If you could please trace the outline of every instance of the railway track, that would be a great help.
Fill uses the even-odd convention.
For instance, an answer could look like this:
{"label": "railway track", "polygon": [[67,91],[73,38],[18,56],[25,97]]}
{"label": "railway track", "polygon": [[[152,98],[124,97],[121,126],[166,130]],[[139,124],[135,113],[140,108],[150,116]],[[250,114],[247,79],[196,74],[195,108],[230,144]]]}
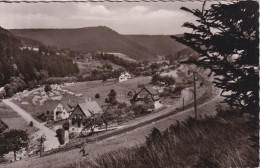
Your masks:
{"label": "railway track", "polygon": [[[144,126],[163,119],[176,114],[183,111],[183,108],[177,108],[173,110],[172,110],[169,112],[160,116],[154,118],[150,120],[144,121],[132,126],[127,127],[96,137],[88,141],[87,143],[93,143],[97,141],[99,141],[127,132],[131,131]],[[212,84],[201,76],[199,73],[195,73],[196,78],[197,78],[204,84],[205,90],[203,94],[197,99],[197,104],[198,106],[206,102],[214,97],[213,92]],[[55,153],[64,152],[73,149],[82,147],[85,143],[86,142],[79,142],[69,146],[65,146],[60,148],[49,151],[44,152],[43,155],[44,156],[50,155]],[[188,104],[184,106],[184,110],[188,110],[192,109],[194,101],[193,103],[193,101]],[[196,71],[191,68],[188,68],[192,71],[194,72]]]}

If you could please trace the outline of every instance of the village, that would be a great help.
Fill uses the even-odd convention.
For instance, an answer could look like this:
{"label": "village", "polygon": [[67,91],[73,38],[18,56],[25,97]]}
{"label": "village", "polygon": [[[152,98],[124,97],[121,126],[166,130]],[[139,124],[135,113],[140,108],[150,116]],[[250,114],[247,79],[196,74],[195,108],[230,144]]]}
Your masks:
{"label": "village", "polygon": [[[85,137],[89,137],[102,134],[102,132],[107,132],[127,127],[163,114],[162,111],[166,109],[179,108],[193,101],[193,81],[191,81],[192,73],[188,65],[181,65],[177,63],[171,66],[167,60],[161,61],[161,57],[159,60],[149,64],[149,66],[157,65],[156,69],[158,73],[155,73],[151,76],[137,76],[126,71],[122,71],[118,77],[113,79],[57,84],[46,84],[30,91],[26,90],[16,93],[12,98],[2,101],[9,106],[26,120],[28,125],[37,129],[33,134],[29,149],[27,152],[23,150],[16,155],[21,159],[28,157],[41,154],[43,152],[70,145]],[[202,94],[205,89],[200,81],[196,81],[198,91]],[[81,63],[92,61],[91,57]]]}

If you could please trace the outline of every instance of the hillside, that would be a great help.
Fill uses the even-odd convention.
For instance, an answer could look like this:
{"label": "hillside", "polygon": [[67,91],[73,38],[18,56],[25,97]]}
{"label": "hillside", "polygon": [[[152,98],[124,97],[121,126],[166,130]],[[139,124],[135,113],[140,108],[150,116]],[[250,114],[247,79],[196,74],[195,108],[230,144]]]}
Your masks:
{"label": "hillside", "polygon": [[174,39],[170,38],[170,35],[125,35],[127,38],[139,44],[144,46],[154,52],[158,55],[167,55],[171,54],[172,55],[176,55],[176,53],[187,47],[184,45],[180,43],[175,41]]}
{"label": "hillside", "polygon": [[[69,76],[73,75],[78,74],[78,69],[77,64],[73,63],[72,59],[65,55],[63,56],[57,55],[53,49],[49,47],[40,45],[42,43],[26,38],[22,38],[18,37],[12,33],[5,29],[0,28],[0,86],[4,86],[8,96],[10,96],[17,91],[21,91],[27,87],[32,86],[32,81],[36,86],[36,81],[39,81],[48,76],[57,77]],[[37,46],[41,46],[35,51],[25,47]],[[22,85],[18,86],[17,82]],[[23,46],[24,48],[20,48]]]}
{"label": "hillside", "polygon": [[16,47],[20,45],[21,43],[21,41],[16,38],[15,35],[14,35],[7,30],[1,27],[0,28],[0,46],[4,48],[5,47]]}
{"label": "hillside", "polygon": [[73,50],[77,50],[83,52],[94,52],[98,51],[107,52],[118,53],[122,53],[134,59],[139,60],[150,60],[156,58],[157,55],[166,55],[171,54],[173,55],[185,47],[185,46],[181,44],[170,38],[170,36],[156,35],[122,35],[111,29],[107,27],[103,26],[97,27],[92,27],[72,29],[15,29],[9,30],[19,36],[20,36],[36,40],[50,46],[54,45],[63,48],[69,48]]}
{"label": "hillside", "polygon": [[40,41],[46,45],[52,46],[52,45],[64,48],[69,48],[73,50],[77,50],[83,52],[94,52],[98,51],[109,52],[116,52],[123,53],[133,58],[138,60],[155,58],[156,54],[150,50],[143,46],[138,44],[119,34],[111,29],[106,27],[100,26],[98,27],[93,27],[74,29],[17,29],[10,31],[19,36],[30,38],[35,40]]}

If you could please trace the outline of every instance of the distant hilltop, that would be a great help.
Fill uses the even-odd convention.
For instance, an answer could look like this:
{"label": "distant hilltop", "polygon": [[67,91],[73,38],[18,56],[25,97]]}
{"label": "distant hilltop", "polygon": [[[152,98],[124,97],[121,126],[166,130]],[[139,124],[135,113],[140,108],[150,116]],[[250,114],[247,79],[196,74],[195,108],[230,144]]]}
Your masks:
{"label": "distant hilltop", "polygon": [[96,52],[96,51],[116,53],[122,53],[134,59],[139,60],[149,60],[157,58],[157,55],[173,55],[187,47],[183,45],[170,38],[170,35],[122,35],[111,29],[102,25],[97,27],[90,27],[70,29],[11,29],[10,31],[16,35],[25,38],[33,39],[42,43],[49,46],[57,46],[63,48],[69,48],[73,50],[77,50],[81,52]]}

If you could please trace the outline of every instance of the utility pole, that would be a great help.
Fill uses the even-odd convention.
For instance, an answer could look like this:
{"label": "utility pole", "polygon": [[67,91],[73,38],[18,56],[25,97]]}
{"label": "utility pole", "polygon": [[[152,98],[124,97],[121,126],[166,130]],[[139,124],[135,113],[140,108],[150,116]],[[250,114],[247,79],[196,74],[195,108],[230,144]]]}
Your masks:
{"label": "utility pole", "polygon": [[193,71],[194,87],[194,104],[195,116],[196,120],[197,118],[197,103],[196,100],[197,102],[196,97],[196,86],[195,73],[197,73]]}
{"label": "utility pole", "polygon": [[184,96],[183,98],[183,112],[184,110]]}

